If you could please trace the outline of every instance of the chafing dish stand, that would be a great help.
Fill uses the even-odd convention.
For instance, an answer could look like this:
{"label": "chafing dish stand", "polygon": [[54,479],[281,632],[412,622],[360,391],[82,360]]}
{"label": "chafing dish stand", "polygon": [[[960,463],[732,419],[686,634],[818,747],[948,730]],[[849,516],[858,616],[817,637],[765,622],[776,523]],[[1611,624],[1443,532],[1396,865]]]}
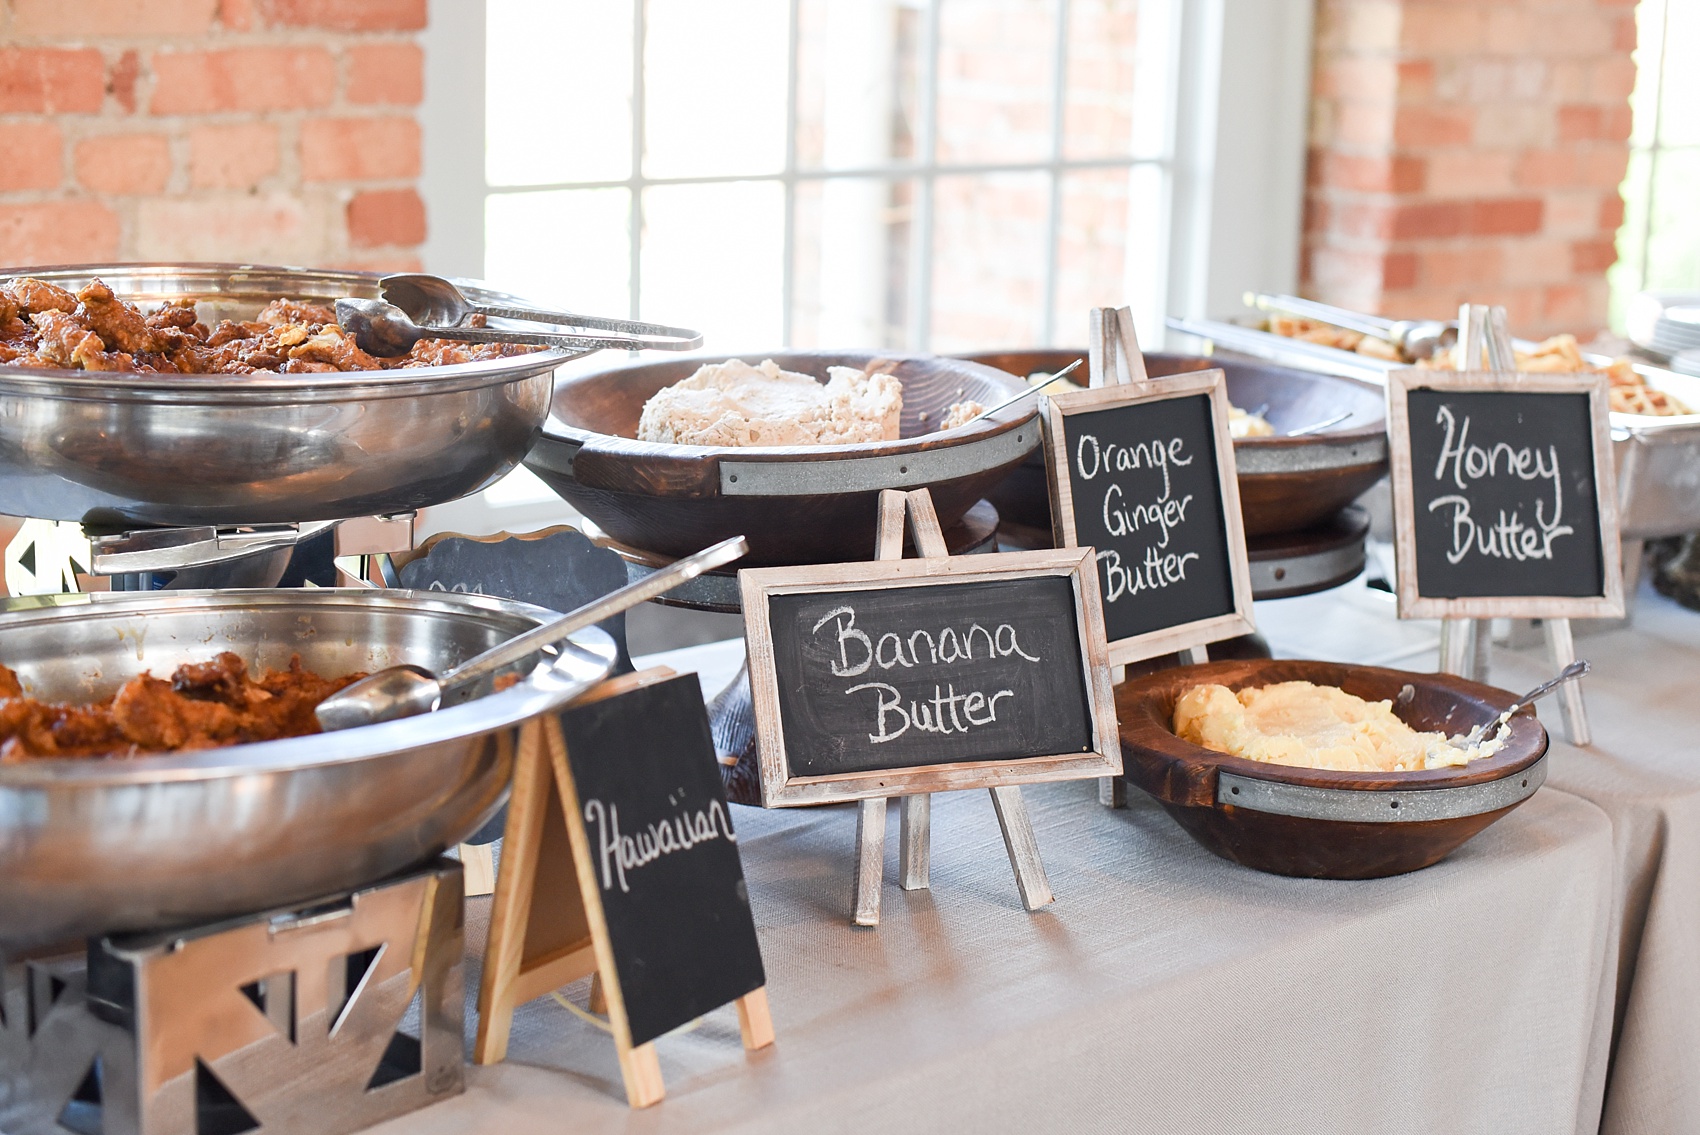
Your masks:
{"label": "chafing dish stand", "polygon": [[278,1135],[344,1135],[463,1091],[463,889],[460,863],[443,858],[398,878],[308,905],[180,931],[89,940],[86,955],[27,961],[0,967],[0,1131],[13,1135],[234,1135],[258,1129]]}

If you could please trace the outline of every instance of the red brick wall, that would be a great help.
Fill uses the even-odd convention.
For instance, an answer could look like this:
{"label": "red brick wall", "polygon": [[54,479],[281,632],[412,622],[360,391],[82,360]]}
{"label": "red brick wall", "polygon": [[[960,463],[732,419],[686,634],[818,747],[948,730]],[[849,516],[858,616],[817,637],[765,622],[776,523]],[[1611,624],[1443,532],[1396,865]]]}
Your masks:
{"label": "red brick wall", "polygon": [[422,98],[422,54],[417,35],[426,21],[426,0],[0,0],[0,267],[103,260],[238,260],[391,269],[416,267],[425,232],[424,208],[416,190],[422,154],[416,110]]}
{"label": "red brick wall", "polygon": [[1627,162],[1635,30],[1633,0],[1430,2],[1422,0],[1318,0],[1303,272],[1305,293],[1331,302],[1403,317],[1451,317],[1464,301],[1505,304],[1513,330],[1528,337],[1570,330],[1586,338],[1607,323],[1608,291],[1604,271],[1615,261],[1614,236],[1623,212],[1618,190]]}

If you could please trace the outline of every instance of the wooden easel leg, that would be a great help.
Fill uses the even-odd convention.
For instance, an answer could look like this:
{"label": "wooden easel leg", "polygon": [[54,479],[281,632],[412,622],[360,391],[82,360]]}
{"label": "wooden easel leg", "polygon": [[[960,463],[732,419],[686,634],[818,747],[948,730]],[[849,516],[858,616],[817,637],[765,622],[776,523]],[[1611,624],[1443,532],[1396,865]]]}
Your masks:
{"label": "wooden easel leg", "polygon": [[598,971],[592,975],[592,981],[587,1000],[587,1010],[593,1014],[608,1015],[608,1005],[606,991],[601,973]]}
{"label": "wooden easel leg", "polygon": [[769,1046],[774,1043],[775,1036],[765,987],[761,987],[736,1000],[743,1046],[748,1050],[753,1051]]}
{"label": "wooden easel leg", "polygon": [[1183,649],[1180,653],[1184,664],[1191,665],[1201,665],[1209,662],[1208,647],[1201,645]]}
{"label": "wooden easel leg", "polygon": [[902,797],[900,803],[900,858],[901,886],[906,890],[928,890],[930,882],[930,793]]}
{"label": "wooden easel leg", "polygon": [[1042,863],[1034,834],[1019,786],[1002,786],[989,789],[1024,907],[1030,911],[1052,902],[1054,898]]}
{"label": "wooden easel leg", "polygon": [[620,1066],[629,1104],[633,1108],[644,1108],[660,1102],[665,1096],[665,1085],[661,1074],[657,1053],[653,1042],[632,1048],[616,1042]]}
{"label": "wooden easel leg", "polygon": [[514,781],[504,833],[505,866],[497,878],[478,1006],[479,1017],[473,1053],[474,1063],[490,1065],[505,1058],[522,962],[545,814],[553,791],[551,765],[544,751],[541,723],[534,719],[521,726]]}
{"label": "wooden easel leg", "polygon": [[1484,683],[1490,682],[1492,635],[1492,619],[1474,619],[1472,662],[1468,676],[1471,680]]}
{"label": "wooden easel leg", "polygon": [[853,923],[860,926],[877,926],[879,921],[886,821],[886,798],[862,799],[859,806],[857,826],[857,855],[854,874],[854,902]]}
{"label": "wooden easel leg", "polygon": [[1463,676],[1469,648],[1471,631],[1473,624],[1472,620],[1447,618],[1441,621],[1439,651],[1439,672]]}
{"label": "wooden easel leg", "polygon": [[[1558,692],[1562,709],[1568,742],[1577,746],[1591,745],[1591,731],[1587,718],[1579,681],[1570,681],[1561,686]],[[1555,670],[1560,669],[1575,661],[1576,656],[1571,626],[1568,619],[1546,619],[1544,625],[1549,651]]]}
{"label": "wooden easel leg", "polygon": [[[1101,805],[1113,809],[1126,808],[1126,783],[1119,777],[1104,777],[1098,779],[1098,797]],[[1110,675],[1112,688],[1123,683],[1126,677],[1126,665],[1115,665],[1110,667]]]}

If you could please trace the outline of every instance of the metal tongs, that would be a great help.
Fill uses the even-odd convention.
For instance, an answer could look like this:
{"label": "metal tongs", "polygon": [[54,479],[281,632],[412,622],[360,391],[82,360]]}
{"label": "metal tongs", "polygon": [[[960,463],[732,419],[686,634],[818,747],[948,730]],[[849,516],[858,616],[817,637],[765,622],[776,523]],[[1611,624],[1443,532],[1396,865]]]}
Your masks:
{"label": "metal tongs", "polygon": [[[383,300],[346,298],[336,301],[337,320],[363,351],[380,358],[404,355],[421,339],[436,338],[479,343],[543,344],[585,352],[605,349],[690,351],[702,345],[702,334],[693,330],[642,322],[498,304],[476,304],[447,279],[425,274],[402,274],[383,277],[378,284]],[[468,326],[468,322],[474,314],[614,334],[592,335]]]}
{"label": "metal tongs", "polygon": [[1458,323],[1429,320],[1392,320],[1293,296],[1246,292],[1243,302],[1262,311],[1291,315],[1315,320],[1390,342],[1410,360],[1426,359],[1453,346],[1458,338]]}

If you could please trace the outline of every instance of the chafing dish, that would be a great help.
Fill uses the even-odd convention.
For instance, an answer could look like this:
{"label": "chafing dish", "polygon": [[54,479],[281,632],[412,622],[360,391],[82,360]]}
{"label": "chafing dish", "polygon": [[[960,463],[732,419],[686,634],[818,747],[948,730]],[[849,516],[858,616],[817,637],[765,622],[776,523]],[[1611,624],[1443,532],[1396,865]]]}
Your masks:
{"label": "chafing dish", "polygon": [[[611,638],[595,629],[580,633],[555,656],[521,664],[519,684],[428,715],[334,733],[179,754],[108,760],[36,760],[0,765],[0,954],[97,933],[171,928],[293,903],[370,883],[430,859],[476,830],[499,806],[511,777],[511,757],[488,736],[567,702],[606,675],[616,656]],[[179,664],[233,649],[254,666],[283,667],[298,652],[305,666],[327,676],[411,662],[439,671],[554,616],[540,607],[491,597],[430,592],[316,589],[74,595],[0,602],[0,654],[33,696],[65,701],[94,701],[144,669],[163,676]]]}
{"label": "chafing dish", "polygon": [[[576,355],[559,349],[446,367],[338,374],[146,375],[0,367],[0,512],[111,527],[288,524],[408,511],[478,492],[510,472],[530,449],[547,414],[555,367]],[[171,299],[196,299],[203,320],[250,317],[278,296],[326,302],[345,296],[377,298],[377,274],[243,265],[130,264],[0,270],[0,276],[27,274],[73,289],[97,275],[122,298],[146,307]],[[461,287],[481,301],[509,298],[471,282]]]}
{"label": "chafing dish", "polygon": [[[1628,539],[1647,539],[1700,531],[1700,413],[1666,416],[1611,413],[1610,420],[1617,468],[1621,533]],[[1226,349],[1303,369],[1384,383],[1387,372],[1406,365],[1222,321],[1170,318],[1168,328],[1209,341],[1215,349]],[[1648,385],[1665,392],[1689,407],[1700,407],[1700,379],[1642,363],[1633,367]],[[1603,367],[1613,361],[1608,357],[1584,352],[1588,364]],[[1524,350],[1533,345],[1518,339],[1515,345]]]}

